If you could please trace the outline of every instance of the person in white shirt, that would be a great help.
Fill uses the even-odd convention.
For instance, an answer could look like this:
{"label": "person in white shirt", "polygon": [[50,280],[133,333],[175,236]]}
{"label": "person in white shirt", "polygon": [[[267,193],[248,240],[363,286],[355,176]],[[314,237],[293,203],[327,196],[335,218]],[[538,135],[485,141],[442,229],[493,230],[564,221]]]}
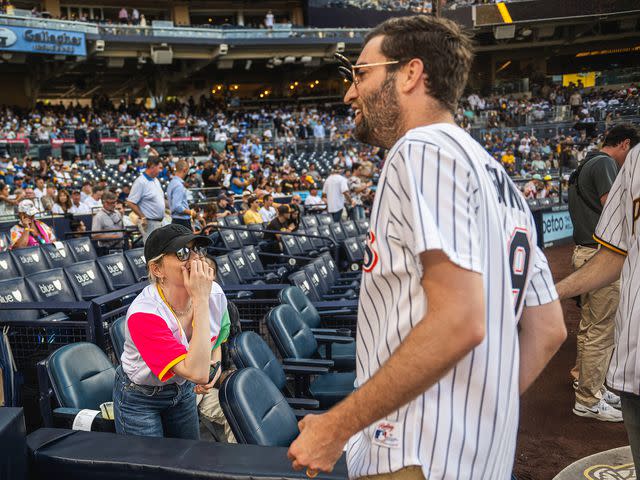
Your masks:
{"label": "person in white shirt", "polygon": [[36,186],[33,191],[36,198],[40,199],[46,195],[46,189],[45,182],[43,178],[37,178],[35,182]]}
{"label": "person in white shirt", "polygon": [[104,192],[104,188],[99,186],[94,186],[92,190],[92,195],[90,196],[83,202],[90,212],[93,212],[94,209],[102,208],[102,203],[101,199]]}
{"label": "person in white shirt", "polygon": [[80,193],[80,200],[81,202],[85,202],[92,194],[92,186],[90,182],[86,181],[82,185]]}
{"label": "person in white shirt", "polygon": [[160,183],[157,177],[163,169],[163,165],[158,156],[150,156],[146,164],[146,169],[134,182],[127,200],[127,204],[139,218],[139,228],[143,237],[143,242],[145,242],[151,233],[160,227],[164,218],[166,204],[164,192]]}
{"label": "person in white shirt", "polygon": [[340,221],[345,204],[346,201],[348,205],[353,204],[347,179],[340,173],[341,169],[335,166],[334,169],[325,182],[323,187],[323,191],[326,195],[327,199],[327,210],[336,222]]}
{"label": "person in white shirt", "polygon": [[274,16],[271,10],[269,10],[267,14],[265,16],[265,27],[268,29],[273,29],[274,23]]}
{"label": "person in white shirt", "polygon": [[78,190],[73,190],[71,194],[71,205],[68,210],[68,213],[79,215],[90,214],[91,212],[89,208],[81,201],[81,192]]}
{"label": "person in white shirt", "polygon": [[263,205],[260,209],[259,212],[263,219],[263,223],[268,223],[272,220],[277,216],[277,212],[273,204],[273,198],[271,194],[266,194],[263,198]]}
{"label": "person in white shirt", "polygon": [[318,190],[315,188],[310,188],[309,195],[305,198],[304,205],[307,207],[316,207],[321,205],[326,206],[326,204],[322,198],[318,194]]}

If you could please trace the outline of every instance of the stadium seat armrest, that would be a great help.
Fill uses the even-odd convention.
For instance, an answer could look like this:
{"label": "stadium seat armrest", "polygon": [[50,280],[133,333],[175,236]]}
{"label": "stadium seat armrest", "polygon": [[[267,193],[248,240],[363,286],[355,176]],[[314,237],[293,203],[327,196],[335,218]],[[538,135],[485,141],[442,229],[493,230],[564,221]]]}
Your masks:
{"label": "stadium seat armrest", "polygon": [[325,344],[329,344],[333,343],[344,344],[351,343],[353,342],[353,338],[349,336],[331,335],[315,335],[315,338],[318,343]]}
{"label": "stadium seat armrest", "polygon": [[312,414],[317,415],[322,414],[326,412],[326,410],[312,410],[298,409],[294,409],[293,411],[295,415],[298,420],[302,420],[306,415]]}
{"label": "stadium seat armrest", "polygon": [[302,358],[284,358],[283,361],[283,366],[292,366],[319,367],[330,368],[334,367],[334,362],[331,360],[318,359]]}
{"label": "stadium seat armrest", "polygon": [[284,372],[296,376],[302,375],[303,376],[324,374],[329,372],[329,367],[321,366],[297,365],[287,365],[286,363],[283,367]]}
{"label": "stadium seat armrest", "polygon": [[312,328],[311,330],[314,335],[319,335],[338,336],[347,337],[351,338],[351,330],[347,328],[339,328],[335,329],[329,328]]}
{"label": "stadium seat armrest", "polygon": [[297,398],[286,398],[286,399],[290,406],[294,409],[311,409],[316,410],[320,407],[319,401],[315,399]]}
{"label": "stadium seat armrest", "polygon": [[[53,410],[54,426],[58,428],[66,428],[71,429],[75,418],[80,411],[80,409],[64,407],[58,407]],[[115,432],[115,421],[103,418],[101,413],[98,413],[94,419],[91,426],[91,431],[111,432]]]}

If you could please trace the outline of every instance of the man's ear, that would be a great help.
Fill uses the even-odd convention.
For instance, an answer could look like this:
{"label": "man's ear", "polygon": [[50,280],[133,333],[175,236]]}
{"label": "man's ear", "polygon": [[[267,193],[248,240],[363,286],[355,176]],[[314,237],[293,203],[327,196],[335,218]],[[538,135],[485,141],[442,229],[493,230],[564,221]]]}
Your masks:
{"label": "man's ear", "polygon": [[417,88],[426,88],[426,82],[428,79],[422,60],[413,57],[401,70],[403,74],[402,76],[403,80],[400,86],[401,91],[404,93],[412,93]]}

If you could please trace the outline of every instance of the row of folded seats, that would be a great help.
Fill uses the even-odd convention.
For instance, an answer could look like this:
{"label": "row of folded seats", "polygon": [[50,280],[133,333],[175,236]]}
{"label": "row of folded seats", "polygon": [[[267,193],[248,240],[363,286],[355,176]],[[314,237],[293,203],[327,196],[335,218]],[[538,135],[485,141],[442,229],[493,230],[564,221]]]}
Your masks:
{"label": "row of folded seats", "polygon": [[[329,314],[316,309],[308,297],[298,287],[290,286],[281,290],[279,297],[281,304],[270,311],[265,320],[279,357],[256,332],[241,332],[231,338],[228,345],[228,355],[238,370],[224,381],[219,391],[221,406],[237,440],[242,443],[270,446],[288,446],[298,434],[297,420],[307,414],[331,407],[353,391],[355,379],[355,344],[352,330],[330,326],[340,316],[352,318],[354,314],[351,309]],[[111,401],[115,370],[108,356],[95,344],[81,342],[67,345],[53,352],[43,365],[52,388],[44,393],[54,396],[54,419],[57,426],[68,426],[81,408],[97,409],[101,403]],[[125,319],[121,318],[112,324],[109,334],[118,359],[123,349],[125,334]],[[113,424],[100,418],[93,427],[97,430],[113,430]],[[238,313],[231,307],[230,312],[232,317]]]}
{"label": "row of folded seats", "polygon": [[[0,253],[0,265],[2,272],[0,283],[0,303],[45,302],[54,307],[56,302],[88,301],[95,298],[137,283],[145,279],[147,274],[142,248],[107,255],[94,259],[79,261],[65,261],[63,264],[49,261],[51,257],[44,253],[52,251],[49,245]],[[0,310],[0,320],[34,320],[39,318],[38,312],[30,310]],[[63,243],[58,253],[65,252]]]}

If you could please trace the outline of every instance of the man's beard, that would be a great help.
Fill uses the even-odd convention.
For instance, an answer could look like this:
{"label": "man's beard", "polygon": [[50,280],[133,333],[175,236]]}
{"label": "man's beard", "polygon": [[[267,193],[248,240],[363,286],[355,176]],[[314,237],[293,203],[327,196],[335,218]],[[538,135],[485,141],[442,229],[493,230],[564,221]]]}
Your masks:
{"label": "man's beard", "polygon": [[389,149],[397,141],[400,135],[400,118],[401,114],[394,82],[396,74],[389,74],[379,89],[366,97],[361,97],[362,106],[359,123],[356,124],[353,134],[354,138],[364,143]]}

